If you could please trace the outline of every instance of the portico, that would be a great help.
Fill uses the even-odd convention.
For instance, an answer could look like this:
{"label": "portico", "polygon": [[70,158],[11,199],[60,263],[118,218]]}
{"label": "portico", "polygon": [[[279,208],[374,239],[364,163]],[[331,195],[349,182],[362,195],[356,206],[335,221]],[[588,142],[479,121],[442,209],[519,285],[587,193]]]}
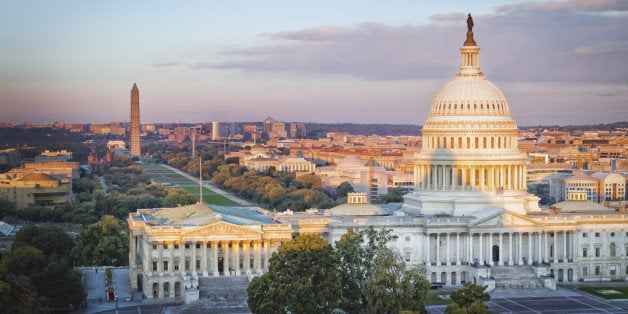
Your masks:
{"label": "portico", "polygon": [[[136,213],[130,215],[128,220],[131,238],[130,245],[130,271],[132,286],[142,292],[146,298],[185,298],[187,302],[198,297],[198,278],[210,276],[227,276],[256,275],[265,272],[268,268],[270,258],[282,242],[292,238],[292,230],[290,226],[275,222],[266,211],[256,208],[210,208],[202,203],[182,207],[154,209],[141,209]],[[221,209],[229,212],[229,214],[221,213]]]}

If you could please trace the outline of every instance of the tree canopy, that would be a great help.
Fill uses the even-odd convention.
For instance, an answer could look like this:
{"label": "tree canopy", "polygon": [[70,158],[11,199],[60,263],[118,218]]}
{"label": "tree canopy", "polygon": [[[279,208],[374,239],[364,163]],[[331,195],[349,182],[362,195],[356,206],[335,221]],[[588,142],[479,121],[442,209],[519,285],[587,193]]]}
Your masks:
{"label": "tree canopy", "polygon": [[474,283],[468,282],[460,289],[451,293],[450,297],[452,301],[446,308],[445,313],[454,314],[477,313],[491,313],[485,303],[490,300],[490,294],[485,291],[488,286],[481,286]]}
{"label": "tree canopy", "polygon": [[248,288],[249,306],[253,313],[330,313],[337,307],[340,297],[339,273],[337,268],[339,261],[337,256],[330,244],[318,236],[304,235],[283,244],[278,248],[278,252],[271,257],[268,272],[262,276],[254,278]]}

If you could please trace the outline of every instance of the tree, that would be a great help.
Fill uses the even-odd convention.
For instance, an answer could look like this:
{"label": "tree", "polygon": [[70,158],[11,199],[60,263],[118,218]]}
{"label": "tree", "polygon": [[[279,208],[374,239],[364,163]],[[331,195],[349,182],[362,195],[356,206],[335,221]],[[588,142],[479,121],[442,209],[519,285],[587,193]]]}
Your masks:
{"label": "tree", "polygon": [[21,313],[25,314],[36,313],[48,313],[49,311],[45,300],[39,296],[25,280],[21,280],[9,272],[0,269],[0,307],[3,313]]}
{"label": "tree", "polygon": [[409,267],[395,254],[388,247],[388,243],[396,238],[389,229],[385,230],[376,230],[372,227],[359,231],[349,229],[336,244],[336,249],[340,256],[341,263],[339,268],[342,293],[340,308],[349,313],[367,312],[378,313],[395,312],[406,310],[424,312],[429,292],[429,284],[425,277],[425,271],[421,266]]}
{"label": "tree", "polygon": [[384,248],[378,250],[373,269],[373,278],[365,284],[363,289],[365,297],[367,313],[396,313],[402,310],[411,311],[426,312],[426,308],[430,286],[429,282],[425,278],[425,270],[419,267],[407,268],[405,263],[388,248]]}
{"label": "tree", "polygon": [[490,294],[485,291],[488,286],[482,286],[469,282],[460,289],[451,293],[450,297],[452,301],[446,308],[445,313],[457,314],[468,313],[490,313],[485,303],[490,300]]}
{"label": "tree", "polygon": [[40,249],[46,257],[50,257],[56,254],[60,257],[65,257],[69,256],[74,244],[73,240],[62,228],[49,226],[40,227],[34,226],[29,226],[17,232],[15,241],[13,245],[14,248],[26,245]]}
{"label": "tree", "polygon": [[322,181],[321,177],[313,173],[308,173],[310,174],[305,174],[297,176],[294,180],[294,182],[297,187],[297,188],[312,189],[318,190],[322,189]]}
{"label": "tree", "polygon": [[338,197],[346,197],[348,193],[356,192],[355,191],[353,187],[349,182],[345,181],[344,180],[336,189],[336,193]]}
{"label": "tree", "polygon": [[63,310],[74,309],[83,302],[84,292],[81,280],[81,276],[70,268],[68,264],[62,260],[51,261],[34,279],[39,294],[47,298],[51,308]]}
{"label": "tree", "polygon": [[91,225],[85,229],[81,230],[76,245],[72,251],[72,255],[78,260],[81,265],[91,266],[92,265],[106,265],[117,266],[128,265],[129,238],[116,218],[109,215],[104,215],[98,222]]}
{"label": "tree", "polygon": [[0,270],[8,272],[16,276],[30,276],[38,272],[46,265],[46,261],[42,251],[36,248],[28,246],[25,246],[11,251],[5,254],[0,262]]}
{"label": "tree", "polygon": [[266,313],[270,312],[281,313],[330,313],[337,308],[340,298],[340,290],[338,268],[339,260],[331,245],[318,236],[303,235],[281,245],[276,253],[271,257],[268,272],[260,277],[255,278],[248,287],[248,304],[253,313]]}

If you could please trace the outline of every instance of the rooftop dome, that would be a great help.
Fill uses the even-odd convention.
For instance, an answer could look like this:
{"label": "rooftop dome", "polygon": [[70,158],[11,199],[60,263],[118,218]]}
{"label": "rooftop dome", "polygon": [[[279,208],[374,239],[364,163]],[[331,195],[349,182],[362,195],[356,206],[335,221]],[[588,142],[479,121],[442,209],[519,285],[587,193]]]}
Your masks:
{"label": "rooftop dome", "polygon": [[354,156],[349,156],[342,158],[337,164],[337,166],[350,167],[363,167],[363,164],[360,159]]}
{"label": "rooftop dome", "polygon": [[30,173],[21,178],[20,181],[33,182],[39,182],[52,181],[56,182],[58,180],[56,180],[49,175],[44,173]]}
{"label": "rooftop dome", "polygon": [[510,114],[508,104],[506,99],[502,92],[493,84],[483,77],[471,77],[459,76],[447,84],[438,92],[434,98],[430,112],[430,117],[447,116],[453,116],[457,117],[464,116],[501,116],[510,118]]}
{"label": "rooftop dome", "polygon": [[325,215],[336,216],[363,216],[384,215],[388,214],[385,209],[375,205],[367,203],[367,197],[366,193],[348,193],[347,198],[348,202],[344,204],[339,205],[329,209],[325,210]]}

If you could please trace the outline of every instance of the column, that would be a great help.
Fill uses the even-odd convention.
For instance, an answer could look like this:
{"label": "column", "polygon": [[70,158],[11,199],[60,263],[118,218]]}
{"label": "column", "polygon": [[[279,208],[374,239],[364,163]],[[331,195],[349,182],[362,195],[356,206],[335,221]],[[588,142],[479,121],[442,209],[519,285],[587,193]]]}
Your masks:
{"label": "column", "polygon": [[544,250],[544,256],[549,264],[550,260],[548,249],[548,242],[549,232],[547,232],[546,234],[545,232],[544,242],[544,246],[543,244]]}
{"label": "column", "polygon": [[175,263],[174,248],[175,242],[174,241],[170,243],[169,248],[169,272],[172,274],[174,274]]}
{"label": "column", "polygon": [[471,180],[470,185],[472,188],[472,189],[476,189],[477,188],[475,184],[476,179],[475,176],[475,169],[474,167],[470,167],[471,176]]}
{"label": "column", "polygon": [[437,266],[439,266],[441,265],[440,254],[440,244],[441,246],[440,239],[440,233],[437,233],[436,236],[436,260]]}
{"label": "column", "polygon": [[456,233],[456,265],[461,265],[460,256],[460,245],[459,247],[460,239],[460,233]]}
{"label": "column", "polygon": [[494,177],[494,166],[489,166],[489,190],[495,190]]}
{"label": "column", "polygon": [[458,189],[458,181],[457,170],[455,166],[452,166],[452,190],[454,190],[454,191]]}
{"label": "column", "polygon": [[481,166],[480,169],[480,183],[479,188],[480,190],[484,190],[486,189],[485,182],[485,170],[484,166]]}
{"label": "column", "polygon": [[493,266],[494,264],[493,259],[494,261],[493,250],[493,232],[489,233],[489,247],[488,245],[489,251],[489,265]]}
{"label": "column", "polygon": [[508,241],[509,249],[509,263],[507,263],[511,266],[514,265],[513,250],[513,233],[511,232],[507,234],[509,239]]}
{"label": "column", "polygon": [[506,251],[503,248],[503,234],[501,231],[499,234],[499,249],[498,264],[499,266],[503,266],[504,265],[503,260],[504,251]]}
{"label": "column", "polygon": [[203,247],[202,254],[202,260],[201,264],[202,272],[203,276],[208,276],[208,270],[207,259],[208,261],[207,246],[208,242],[207,241],[203,241],[202,243]]}
{"label": "column", "polygon": [[469,265],[474,262],[473,259],[473,233],[471,232],[469,232],[468,237],[468,257],[467,261]]}
{"label": "column", "polygon": [[484,260],[483,243],[483,233],[480,232],[479,235],[479,263],[480,265],[484,265]]}
{"label": "column", "polygon": [[193,277],[197,277],[196,268],[196,256],[197,258],[196,251],[196,241],[192,242],[192,256],[190,265],[191,267],[190,271],[193,275]]}
{"label": "column", "polygon": [[562,232],[564,233],[563,252],[563,262],[567,262],[568,261],[567,252],[567,238],[568,232],[566,231]]}
{"label": "column", "polygon": [[265,253],[264,262],[264,268],[266,271],[269,267],[270,249],[270,240],[264,240],[264,249]]}
{"label": "column", "polygon": [[163,270],[164,272],[163,265],[163,248],[164,242],[160,242],[159,244],[158,242],[158,254],[157,271],[159,272],[160,276],[163,276]]}
{"label": "column", "polygon": [[522,246],[523,234],[524,233],[520,232],[518,234],[518,264],[521,265],[523,264],[522,255]]}
{"label": "column", "polygon": [[132,269],[136,268],[137,255],[136,248],[136,243],[137,239],[135,235],[134,235],[132,231],[130,231],[130,238],[131,238],[129,250],[130,252],[129,257],[129,261],[130,269]]}
{"label": "column", "polygon": [[215,276],[219,276],[218,261],[218,241],[212,241],[211,243],[213,254],[213,275]]}
{"label": "column", "polygon": [[430,252],[430,235],[431,234],[427,233],[426,238],[426,265],[430,266],[431,265]]}
{"label": "column", "polygon": [[232,245],[234,245],[233,252],[234,250],[234,263],[235,275],[238,276],[241,274],[240,263],[240,246],[241,242],[239,241],[233,241],[236,242]]}
{"label": "column", "polygon": [[446,236],[446,265],[449,266],[451,265],[450,258],[450,240],[449,233],[447,233]]}
{"label": "column", "polygon": [[553,262],[556,263],[558,262],[557,252],[557,232],[555,232],[553,233],[554,237],[554,243],[552,252],[553,256]]}
{"label": "column", "polygon": [[186,243],[183,239],[180,243],[180,248],[179,246],[180,253],[179,266],[179,270],[181,274],[185,274],[186,272],[184,267],[185,265],[185,252],[186,254],[185,245]]}
{"label": "column", "polygon": [[528,232],[529,237],[528,238],[528,256],[527,261],[528,259],[528,264],[531,265],[533,261],[532,252],[532,232]]}
{"label": "column", "polygon": [[223,271],[225,276],[230,276],[230,269],[231,271],[230,262],[230,258],[231,250],[229,246],[230,245],[230,241],[222,241],[222,245],[224,254],[223,261]]}
{"label": "column", "polygon": [[466,190],[466,168],[465,166],[461,166],[461,175],[462,173],[461,180],[461,190]]}
{"label": "column", "polygon": [[256,274],[261,274],[262,270],[261,269],[261,240],[255,240],[254,245],[255,257],[254,255],[255,260],[254,263]]}
{"label": "column", "polygon": [[538,244],[538,252],[537,261],[539,264],[542,263],[542,231],[541,231],[537,234]]}
{"label": "column", "polygon": [[438,169],[436,165],[432,165],[432,170],[431,168],[432,176],[432,189],[434,190],[438,190],[438,184],[437,180],[438,176]]}
{"label": "column", "polygon": [[447,183],[446,176],[447,171],[446,170],[447,166],[443,165],[441,167],[441,175],[442,185],[441,190],[446,190]]}

